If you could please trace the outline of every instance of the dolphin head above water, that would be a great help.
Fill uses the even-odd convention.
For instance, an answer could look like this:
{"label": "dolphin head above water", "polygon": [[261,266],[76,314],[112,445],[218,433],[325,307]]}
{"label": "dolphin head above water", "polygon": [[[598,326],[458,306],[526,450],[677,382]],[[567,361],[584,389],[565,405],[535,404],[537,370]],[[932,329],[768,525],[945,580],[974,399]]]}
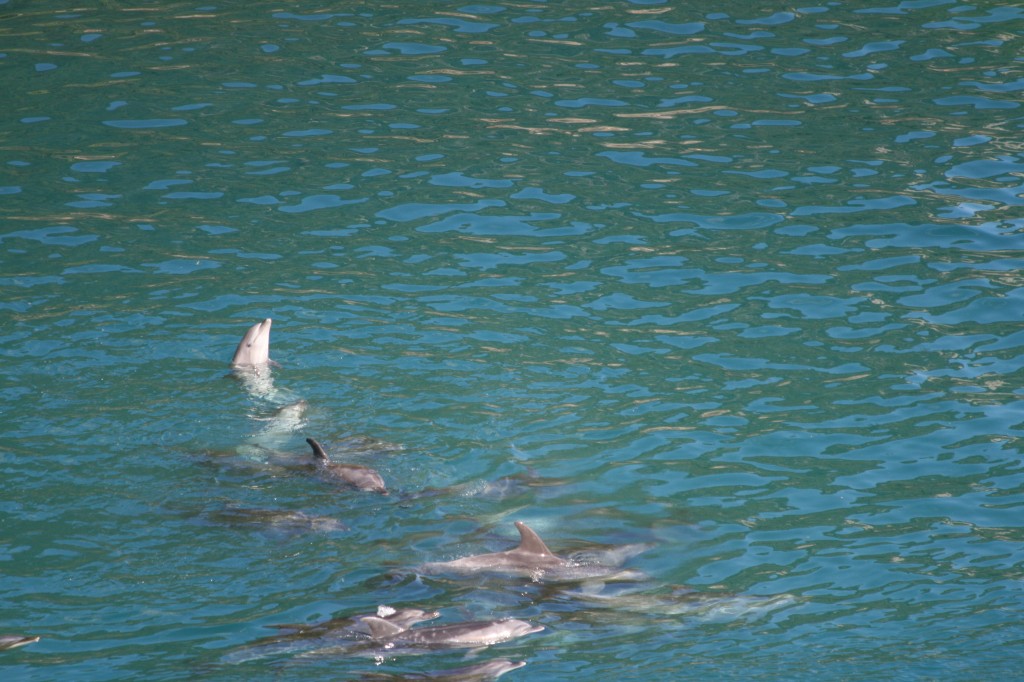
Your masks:
{"label": "dolphin head above water", "polygon": [[231,363],[231,367],[252,367],[264,365],[269,362],[270,333],[273,319],[268,318],[263,321],[252,326],[242,338],[237,347]]}

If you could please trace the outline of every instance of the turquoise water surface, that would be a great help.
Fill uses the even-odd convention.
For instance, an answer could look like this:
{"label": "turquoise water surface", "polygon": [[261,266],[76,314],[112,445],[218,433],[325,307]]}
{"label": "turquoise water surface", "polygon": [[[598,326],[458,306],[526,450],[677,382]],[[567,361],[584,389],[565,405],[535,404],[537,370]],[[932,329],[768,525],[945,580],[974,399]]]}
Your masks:
{"label": "turquoise water surface", "polygon": [[[0,653],[0,680],[402,679],[500,658],[526,662],[509,680],[1002,680],[1019,678],[1024,651],[1024,207],[1022,9],[1012,3],[942,1],[786,3],[560,2],[103,2],[0,0],[0,411],[0,633],[41,635],[40,642]],[[439,623],[518,617],[546,630],[478,651],[364,652],[271,628],[375,612],[379,605],[440,610]],[[514,547],[516,519],[528,522],[561,555],[636,543],[649,545],[616,580],[557,583],[516,578],[420,575],[418,565]],[[378,468],[392,494],[340,490],[309,472],[308,435],[323,441],[337,458]],[[272,386],[239,382],[227,365],[247,327],[273,317]],[[303,414],[278,411],[302,399]]]}

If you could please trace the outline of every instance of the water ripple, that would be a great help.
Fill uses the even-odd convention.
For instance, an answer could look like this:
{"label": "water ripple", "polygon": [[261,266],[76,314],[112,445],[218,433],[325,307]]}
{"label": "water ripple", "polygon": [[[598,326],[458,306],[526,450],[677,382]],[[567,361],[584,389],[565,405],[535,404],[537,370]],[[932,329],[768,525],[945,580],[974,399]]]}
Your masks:
{"label": "water ripple", "polygon": [[[1021,547],[1021,255],[1021,173],[1017,7],[928,2],[875,5],[681,7],[655,0],[596,6],[584,3],[369,5],[327,10],[248,5],[69,8],[48,2],[5,5],[3,63],[10,107],[0,148],[2,408],[10,426],[0,440],[6,534],[4,623],[44,637],[0,662],[14,677],[214,679],[300,674],[327,679],[369,670],[368,660],[279,658],[230,668],[221,656],[268,634],[264,626],[374,610],[381,603],[425,605],[482,617],[525,616],[547,626],[545,637],[500,652],[530,661],[525,673],[544,679],[621,677],[626,667],[722,678],[991,678],[1016,671]],[[286,467],[261,467],[238,454],[273,411],[225,376],[232,349],[249,323],[273,315],[276,386],[308,401],[307,429],[324,439],[377,438],[406,448],[374,460],[396,492],[385,501],[339,494]],[[552,585],[460,584],[408,577],[410,565],[510,545],[513,519],[526,518],[559,550],[641,541],[656,545],[629,566],[652,575],[639,591],[605,585],[616,606],[598,606]],[[229,504],[326,514],[350,527],[345,533],[287,535],[211,521],[211,510]],[[382,662],[385,669],[417,673],[460,665],[442,654]],[[307,456],[300,433],[278,455]],[[697,609],[683,585],[716,602]]]}

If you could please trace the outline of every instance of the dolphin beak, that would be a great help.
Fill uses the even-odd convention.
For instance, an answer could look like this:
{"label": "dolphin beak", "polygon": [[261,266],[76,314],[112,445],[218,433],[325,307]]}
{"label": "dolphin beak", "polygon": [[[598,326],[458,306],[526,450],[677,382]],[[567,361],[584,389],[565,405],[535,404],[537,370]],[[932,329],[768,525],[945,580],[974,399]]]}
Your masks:
{"label": "dolphin beak", "polygon": [[237,348],[231,363],[232,367],[240,367],[262,365],[269,362],[270,333],[272,324],[272,318],[266,318],[265,320],[252,326],[243,337]]}

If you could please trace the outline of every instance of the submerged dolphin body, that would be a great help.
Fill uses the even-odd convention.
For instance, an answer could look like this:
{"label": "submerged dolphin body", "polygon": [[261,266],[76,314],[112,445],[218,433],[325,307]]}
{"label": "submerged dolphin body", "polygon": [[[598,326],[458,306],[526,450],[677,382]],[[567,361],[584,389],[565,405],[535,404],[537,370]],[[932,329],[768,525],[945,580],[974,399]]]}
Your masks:
{"label": "submerged dolphin body", "polygon": [[478,648],[500,643],[544,630],[544,626],[536,625],[517,619],[509,619],[482,621],[474,621],[410,629],[381,618],[370,617],[363,619],[363,623],[369,627],[371,638],[386,649],[403,648]]}
{"label": "submerged dolphin body", "polygon": [[312,448],[317,468],[325,478],[362,490],[380,493],[385,495],[389,493],[380,474],[374,469],[356,464],[331,462],[321,444],[312,438],[306,438],[307,442]]}
{"label": "submerged dolphin body", "polygon": [[627,545],[610,550],[582,553],[566,558],[555,555],[537,534],[523,522],[517,521],[515,525],[521,536],[520,544],[514,549],[492,553],[473,555],[445,562],[431,562],[420,566],[419,571],[426,574],[494,574],[527,577],[536,582],[549,581],[574,581],[598,578],[611,579],[635,579],[643,575],[635,571],[620,570],[621,565],[629,558],[647,549],[648,545]]}
{"label": "submerged dolphin body", "polygon": [[40,636],[10,635],[0,635],[0,651],[12,649],[16,648],[37,642],[40,640]]}
{"label": "submerged dolphin body", "polygon": [[451,682],[469,682],[477,680],[495,680],[508,672],[521,668],[526,665],[526,661],[513,661],[504,658],[500,658],[478,664],[440,671],[425,675],[423,679],[445,680]]}
{"label": "submerged dolphin body", "polygon": [[770,595],[746,595],[724,592],[698,592],[686,587],[676,586],[666,592],[664,588],[653,591],[647,588],[606,591],[602,583],[584,586],[581,590],[563,592],[564,596],[613,611],[620,617],[627,612],[638,614],[645,619],[661,616],[674,616],[695,617],[704,620],[722,621],[759,616],[774,610],[795,605],[800,601],[799,597],[786,593]]}
{"label": "submerged dolphin body", "polygon": [[347,526],[335,518],[298,511],[279,509],[248,508],[229,506],[207,515],[210,520],[239,526],[249,526],[263,530],[278,531],[286,533],[305,532],[339,532],[348,530]]}
{"label": "submerged dolphin body", "polygon": [[248,330],[239,343],[230,365],[235,368],[261,366],[269,363],[270,334],[272,323],[272,318],[267,318],[261,322],[254,325]]}
{"label": "submerged dolphin body", "polygon": [[319,652],[329,652],[346,653],[369,643],[370,629],[365,623],[366,619],[373,618],[390,623],[403,630],[417,623],[439,617],[439,612],[410,608],[397,609],[381,604],[375,614],[364,614],[342,618],[337,618],[314,624],[289,624],[268,626],[283,631],[291,631],[262,639],[241,649],[231,652],[221,660],[225,663],[241,663],[280,655],[313,655]]}
{"label": "submerged dolphin body", "polygon": [[308,408],[308,402],[304,400],[299,400],[280,407],[270,417],[262,418],[265,423],[264,427],[253,437],[267,448],[278,444],[290,434],[297,431],[305,425],[305,413]]}
{"label": "submerged dolphin body", "polygon": [[483,682],[496,680],[507,672],[521,668],[526,665],[526,661],[513,661],[503,658],[500,658],[472,665],[426,673],[416,673],[400,675],[373,673],[363,675],[360,679],[366,682],[377,681],[385,682],[402,680],[406,681],[417,680],[441,682]]}
{"label": "submerged dolphin body", "polygon": [[567,479],[545,478],[539,477],[531,471],[504,476],[493,480],[478,479],[441,488],[428,488],[409,495],[407,499],[417,499],[444,496],[452,496],[488,500],[505,500],[522,497],[541,498],[550,498],[571,483]]}
{"label": "submerged dolphin body", "polygon": [[312,636],[355,637],[361,635],[370,635],[371,631],[364,621],[369,618],[382,619],[404,630],[409,628],[417,623],[434,619],[440,616],[439,611],[429,611],[413,608],[404,608],[398,609],[385,605],[380,605],[376,614],[365,614],[347,618],[337,618],[310,625],[304,624],[288,624],[271,626],[281,630],[292,630],[296,631],[290,636]]}
{"label": "submerged dolphin body", "polygon": [[261,466],[273,465],[293,468],[297,466],[294,453],[287,452],[295,433],[306,425],[305,414],[309,404],[304,400],[299,400],[277,408],[269,417],[252,417],[253,420],[263,424],[262,428],[250,434],[245,441],[236,447],[234,454],[241,455],[241,460]]}

